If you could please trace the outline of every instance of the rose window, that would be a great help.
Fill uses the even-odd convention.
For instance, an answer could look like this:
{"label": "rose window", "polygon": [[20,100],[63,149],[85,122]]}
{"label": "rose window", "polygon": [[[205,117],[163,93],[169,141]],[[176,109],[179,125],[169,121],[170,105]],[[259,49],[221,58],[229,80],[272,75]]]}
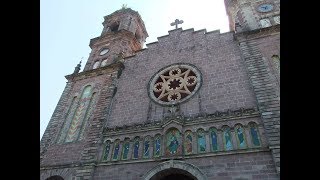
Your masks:
{"label": "rose window", "polygon": [[201,84],[201,74],[199,70],[195,67],[191,65],[185,64],[175,64],[177,65],[172,65],[161,70],[157,74],[153,76],[149,84],[149,96],[156,102],[163,105],[171,105],[181,103],[188,99],[192,97],[192,96],[199,88]]}

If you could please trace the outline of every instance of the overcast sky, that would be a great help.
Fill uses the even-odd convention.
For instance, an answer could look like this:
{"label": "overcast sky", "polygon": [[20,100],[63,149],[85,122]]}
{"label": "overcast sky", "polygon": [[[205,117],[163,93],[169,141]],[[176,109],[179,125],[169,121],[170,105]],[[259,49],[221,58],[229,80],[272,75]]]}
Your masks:
{"label": "overcast sky", "polygon": [[183,20],[182,29],[194,28],[194,30],[206,29],[207,32],[220,29],[221,33],[229,31],[228,22],[223,0],[40,0],[40,100],[40,140],[50,119],[67,82],[64,76],[72,73],[83,56],[81,71],[82,71],[91,50],[89,46],[90,39],[97,37],[101,34],[103,28],[102,24],[104,16],[108,15],[121,8],[122,4],[127,4],[127,7],[139,12],[145,24],[149,36],[146,40],[146,44],[157,41],[157,37],[167,35],[169,30],[175,29],[169,24],[176,19]]}

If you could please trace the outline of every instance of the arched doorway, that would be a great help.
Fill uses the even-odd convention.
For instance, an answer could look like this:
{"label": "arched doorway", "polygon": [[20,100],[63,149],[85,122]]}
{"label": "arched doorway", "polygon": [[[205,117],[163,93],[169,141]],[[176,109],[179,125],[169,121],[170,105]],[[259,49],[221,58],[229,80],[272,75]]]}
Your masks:
{"label": "arched doorway", "polygon": [[52,176],[46,179],[47,180],[65,180],[60,176],[54,175],[56,176]]}
{"label": "arched doorway", "polygon": [[144,175],[142,179],[147,180],[163,180],[172,179],[177,180],[181,179],[188,180],[207,180],[207,178],[205,174],[201,172],[199,168],[192,164],[181,161],[175,160],[171,160],[169,161],[163,162],[159,164],[150,170]]}
{"label": "arched doorway", "polygon": [[173,168],[169,168],[171,169],[164,170],[157,173],[153,176],[152,177],[150,180],[197,180],[197,178],[193,176],[193,175],[186,171],[179,169]]}

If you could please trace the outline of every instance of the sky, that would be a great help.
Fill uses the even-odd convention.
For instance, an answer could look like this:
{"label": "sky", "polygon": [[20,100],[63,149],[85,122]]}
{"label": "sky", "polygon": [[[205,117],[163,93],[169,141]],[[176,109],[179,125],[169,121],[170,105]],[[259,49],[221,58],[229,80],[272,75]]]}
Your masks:
{"label": "sky", "polygon": [[71,74],[78,63],[83,58],[82,64],[80,72],[82,71],[91,50],[89,46],[90,39],[100,36],[103,29],[103,17],[112,13],[121,8],[123,4],[139,13],[144,23],[149,36],[146,40],[146,44],[157,41],[157,37],[167,35],[169,30],[176,28],[170,25],[176,18],[185,22],[179,25],[183,30],[193,28],[195,30],[206,29],[207,32],[219,29],[221,33],[229,32],[228,19],[225,9],[223,0],[123,0],[40,0],[40,140],[53,113],[67,82],[64,76]]}

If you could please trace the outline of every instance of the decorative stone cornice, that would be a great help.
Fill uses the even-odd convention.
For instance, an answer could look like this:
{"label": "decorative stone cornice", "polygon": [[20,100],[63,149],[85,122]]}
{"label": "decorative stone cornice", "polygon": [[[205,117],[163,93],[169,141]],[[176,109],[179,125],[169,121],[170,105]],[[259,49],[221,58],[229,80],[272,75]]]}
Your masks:
{"label": "decorative stone cornice", "polygon": [[107,65],[104,67],[100,67],[96,69],[93,69],[85,71],[75,74],[66,75],[65,78],[69,81],[75,81],[83,79],[85,79],[93,77],[104,74],[110,74],[115,72],[121,69],[124,69],[124,63],[117,59],[116,58],[113,62],[108,65]]}
{"label": "decorative stone cornice", "polygon": [[256,38],[260,38],[266,36],[276,33],[280,33],[280,24],[276,24],[278,25],[271,26],[266,28],[258,29],[247,31],[236,33],[234,34],[234,38],[240,42],[245,41]]}
{"label": "decorative stone cornice", "polygon": [[165,117],[161,120],[137,124],[120,126],[110,127],[105,127],[103,131],[103,134],[107,134],[109,135],[121,133],[136,132],[146,131],[160,129],[171,121],[175,121],[175,122],[183,125],[187,125],[195,123],[203,123],[201,122],[207,123],[224,120],[226,121],[232,119],[240,119],[245,118],[256,117],[260,115],[260,113],[254,108],[239,108],[241,109],[233,110],[228,110],[223,112],[217,111],[215,113],[209,114],[199,114],[195,116],[173,115],[169,115]]}

